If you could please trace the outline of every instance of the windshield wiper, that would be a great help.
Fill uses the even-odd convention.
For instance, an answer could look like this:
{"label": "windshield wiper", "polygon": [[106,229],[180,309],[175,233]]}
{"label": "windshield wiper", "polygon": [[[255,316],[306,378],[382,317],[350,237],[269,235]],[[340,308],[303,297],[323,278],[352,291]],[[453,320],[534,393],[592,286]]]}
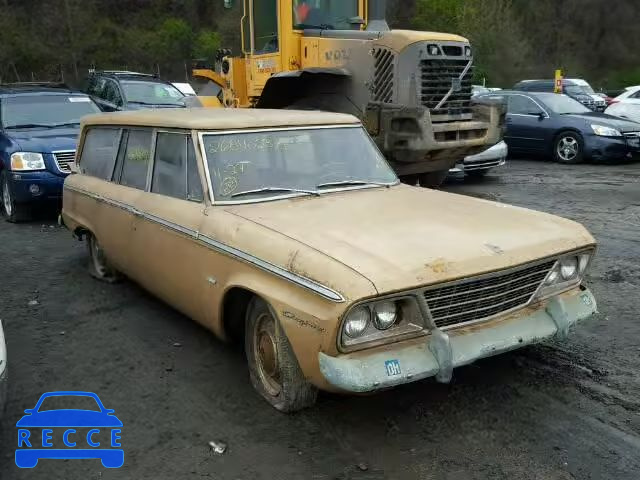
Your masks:
{"label": "windshield wiper", "polygon": [[159,103],[161,102],[152,103],[141,101],[136,101],[130,100],[128,103],[143,105],[148,106],[184,106],[183,104],[179,103]]}
{"label": "windshield wiper", "polygon": [[333,187],[350,186],[364,186],[368,185],[389,187],[393,184],[372,181],[350,180],[340,181],[324,183],[317,186],[318,189],[323,188]]}
{"label": "windshield wiper", "polygon": [[291,188],[277,187],[267,187],[265,188],[257,189],[253,190],[234,193],[230,198],[237,198],[237,197],[263,193],[273,193],[282,192],[299,193],[316,196],[320,196],[320,193],[316,191]]}
{"label": "windshield wiper", "polygon": [[330,24],[326,24],[326,23],[318,25],[306,24],[302,23],[304,24],[298,24],[294,27],[304,30],[310,30],[314,29],[325,30],[335,30],[335,26]]}
{"label": "windshield wiper", "polygon": [[79,126],[80,124],[80,122],[78,121],[76,122],[68,122],[64,123],[54,124],[49,125],[50,128],[57,128],[75,126]]}

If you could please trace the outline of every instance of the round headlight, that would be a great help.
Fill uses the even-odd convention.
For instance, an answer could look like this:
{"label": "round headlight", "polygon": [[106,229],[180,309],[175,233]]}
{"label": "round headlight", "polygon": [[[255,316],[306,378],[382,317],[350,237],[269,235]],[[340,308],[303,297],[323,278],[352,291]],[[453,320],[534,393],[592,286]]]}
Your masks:
{"label": "round headlight", "polygon": [[563,280],[570,280],[576,277],[578,270],[579,263],[577,257],[568,257],[560,261],[561,268],[560,269]]}
{"label": "round headlight", "polygon": [[351,312],[345,321],[344,332],[349,338],[356,338],[362,335],[365,331],[368,325],[370,318],[370,310],[365,307],[358,307]]}
{"label": "round headlight", "polygon": [[376,305],[375,309],[374,326],[379,330],[386,330],[390,328],[396,321],[398,316],[397,311],[397,306],[395,302],[384,302]]}
{"label": "round headlight", "polygon": [[581,274],[584,274],[591,258],[591,255],[587,254],[583,254],[580,256],[579,265],[579,270]]}
{"label": "round headlight", "polygon": [[558,279],[559,275],[559,272],[557,268],[554,268],[549,274],[545,282],[548,285],[552,285],[556,283]]}

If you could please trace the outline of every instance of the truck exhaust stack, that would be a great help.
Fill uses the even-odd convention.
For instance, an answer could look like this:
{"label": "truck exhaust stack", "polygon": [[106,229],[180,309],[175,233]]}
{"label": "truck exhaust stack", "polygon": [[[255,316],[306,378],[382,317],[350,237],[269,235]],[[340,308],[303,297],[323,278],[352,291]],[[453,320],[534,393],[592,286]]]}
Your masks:
{"label": "truck exhaust stack", "polygon": [[367,31],[389,31],[390,29],[386,19],[386,0],[369,0],[368,5],[368,12],[369,22],[367,26]]}

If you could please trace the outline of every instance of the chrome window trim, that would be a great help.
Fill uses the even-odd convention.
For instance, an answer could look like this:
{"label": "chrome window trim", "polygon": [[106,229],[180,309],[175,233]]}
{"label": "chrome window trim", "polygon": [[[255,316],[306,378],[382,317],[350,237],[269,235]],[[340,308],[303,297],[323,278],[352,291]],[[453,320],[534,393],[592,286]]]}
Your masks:
{"label": "chrome window trim", "polygon": [[198,142],[204,168],[210,200],[213,205],[232,205],[254,203],[300,197],[300,194],[290,195],[292,194],[281,195],[249,201],[226,201],[216,203],[206,151],[204,147],[204,136],[211,136],[250,133],[309,130],[328,129],[351,128],[364,128],[362,124],[356,123],[353,124],[317,125],[319,126],[310,125],[306,126],[286,127],[260,128],[239,129],[233,130],[205,131],[197,131]]}
{"label": "chrome window trim", "polygon": [[258,267],[267,272],[272,273],[288,281],[320,295],[328,300],[338,303],[342,303],[346,300],[341,294],[320,283],[300,275],[291,272],[282,267],[273,264],[207,236],[199,232],[168,221],[152,214],[141,212],[127,204],[101,196],[77,187],[65,184],[64,188],[87,196],[124,210],[135,215],[156,223],[177,232],[188,236],[219,252]]}

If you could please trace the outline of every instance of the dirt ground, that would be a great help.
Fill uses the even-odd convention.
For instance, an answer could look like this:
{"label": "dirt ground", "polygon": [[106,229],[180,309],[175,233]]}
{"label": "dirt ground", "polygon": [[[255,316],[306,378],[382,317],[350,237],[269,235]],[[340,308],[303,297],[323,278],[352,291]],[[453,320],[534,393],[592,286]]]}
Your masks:
{"label": "dirt ground", "polygon": [[[0,425],[0,479],[234,479],[432,479],[455,480],[496,479],[587,479],[638,480],[640,472],[640,165],[592,165],[564,166],[538,161],[514,160],[482,181],[451,181],[445,188],[451,192],[482,197],[562,215],[584,223],[600,241],[599,253],[587,281],[597,297],[601,314],[582,325],[566,344],[550,343],[499,356],[455,371],[453,384],[443,385],[427,380],[366,398],[321,395],[316,408],[290,417],[276,412],[255,394],[250,384],[241,350],[220,343],[208,332],[128,282],[112,286],[96,282],[85,273],[86,247],[56,225],[54,215],[23,225],[0,224],[0,312],[8,342],[10,376],[9,401]],[[41,461],[35,470],[17,470],[13,458],[18,436],[15,424],[25,408],[32,408],[42,393],[59,390],[95,391],[123,422],[124,468],[105,471],[98,461]],[[220,439],[229,445],[223,456],[212,454],[208,442]]]}

